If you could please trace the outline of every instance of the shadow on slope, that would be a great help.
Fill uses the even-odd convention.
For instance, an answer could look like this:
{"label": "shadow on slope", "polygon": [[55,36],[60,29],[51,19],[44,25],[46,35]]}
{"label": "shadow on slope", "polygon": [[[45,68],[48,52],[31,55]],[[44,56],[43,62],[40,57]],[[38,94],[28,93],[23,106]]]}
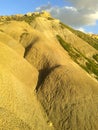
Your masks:
{"label": "shadow on slope", "polygon": [[48,75],[55,69],[61,65],[56,65],[58,66],[53,67],[49,69],[50,68],[45,68],[41,70],[39,70],[38,83],[37,81],[36,91],[38,91],[38,88],[39,90],[41,83],[42,85]]}
{"label": "shadow on slope", "polygon": [[40,38],[36,38],[33,40],[32,41],[30,44],[29,42],[27,47],[25,47],[25,51],[24,56],[25,58],[31,50],[33,45],[35,44],[33,43],[36,43],[39,39]]}

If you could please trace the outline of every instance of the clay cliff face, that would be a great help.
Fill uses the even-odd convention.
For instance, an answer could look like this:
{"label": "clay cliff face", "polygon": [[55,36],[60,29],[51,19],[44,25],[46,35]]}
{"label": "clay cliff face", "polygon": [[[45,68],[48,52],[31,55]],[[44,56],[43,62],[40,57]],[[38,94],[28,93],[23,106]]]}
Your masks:
{"label": "clay cliff face", "polygon": [[24,15],[19,15],[2,18],[0,24],[0,94],[1,98],[0,103],[0,129],[9,130],[68,130],[97,130],[98,128],[98,69],[98,51],[97,49],[98,45],[97,41],[93,41],[91,45],[90,40],[87,35],[77,31],[63,24],[58,20],[53,19],[48,13],[44,12],[40,13],[31,13]]}

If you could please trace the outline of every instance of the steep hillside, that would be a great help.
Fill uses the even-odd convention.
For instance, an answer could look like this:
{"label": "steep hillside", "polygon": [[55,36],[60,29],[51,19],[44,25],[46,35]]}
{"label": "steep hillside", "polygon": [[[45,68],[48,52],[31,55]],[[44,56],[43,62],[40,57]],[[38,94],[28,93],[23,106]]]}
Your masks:
{"label": "steep hillside", "polygon": [[[63,47],[66,46],[65,50],[67,50],[72,59],[77,63],[84,69],[94,77],[97,79],[98,79],[98,47],[98,41],[95,42],[95,40],[89,37],[88,39],[88,35],[85,34],[81,32],[77,31],[74,30],[67,26],[63,24],[59,21],[54,19],[51,20],[44,17],[37,17],[31,24],[32,27],[44,33],[49,40],[50,38],[55,41],[56,41],[56,39],[61,43],[59,44],[63,44]],[[44,31],[43,29],[44,27]]]}
{"label": "steep hillside", "polygon": [[58,20],[52,18],[49,13],[45,12],[39,13],[29,13],[25,15],[20,15],[1,17],[0,22],[0,81],[0,95],[2,96],[2,100],[0,102],[0,129],[8,130],[17,130],[15,129],[24,130],[97,130],[98,128],[98,69],[98,51],[96,47],[97,43],[92,39],[93,43],[90,43],[87,35],[81,32],[79,32],[63,24]]}
{"label": "steep hillside", "polygon": [[[58,40],[60,44],[64,47],[65,51],[67,49],[68,52],[72,59],[77,63],[84,69],[92,76],[98,79],[98,40],[92,38],[86,34],[79,31],[75,30],[70,27],[66,25],[65,25],[58,20],[52,18],[49,13],[45,12],[40,12],[42,13],[35,12],[37,13],[28,13],[25,15],[13,15],[9,17],[5,17],[5,19],[2,15],[1,20],[5,25],[1,25],[0,27],[2,31],[4,30],[9,34],[10,34],[12,30],[13,34],[13,37],[21,43],[24,47],[28,45],[28,43],[30,44],[28,48],[27,46],[27,51],[29,47],[30,48],[32,36],[31,32],[33,33],[34,37],[33,42],[37,40],[39,38],[35,38],[34,32],[30,31],[32,29],[26,25],[25,29],[23,30],[22,31],[23,26],[18,32],[20,33],[18,37],[16,35],[16,31],[14,27],[14,29],[10,26],[15,26],[15,21],[13,25],[9,23],[13,20],[16,21],[24,21],[28,23],[35,29],[38,31],[43,32],[43,33],[50,41],[50,38],[52,42]],[[6,26],[10,28],[12,28],[11,31],[9,29],[7,30]],[[15,32],[15,37],[14,35]],[[7,25],[6,23],[7,21]],[[6,29],[4,29],[5,27]],[[29,33],[28,32],[29,29]],[[21,37],[20,35],[21,33]],[[26,41],[25,39],[26,37]],[[37,32],[35,33],[36,34]]]}

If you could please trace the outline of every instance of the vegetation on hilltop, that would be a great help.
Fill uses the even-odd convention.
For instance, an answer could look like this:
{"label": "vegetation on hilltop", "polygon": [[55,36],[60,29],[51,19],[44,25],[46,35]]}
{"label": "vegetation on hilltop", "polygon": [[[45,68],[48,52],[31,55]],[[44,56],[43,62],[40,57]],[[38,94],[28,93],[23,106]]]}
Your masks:
{"label": "vegetation on hilltop", "polygon": [[33,14],[31,16],[27,15],[19,16],[15,15],[2,17],[1,15],[0,22],[4,21],[4,22],[13,20],[18,21],[24,21],[28,23],[29,25],[35,18],[40,16],[40,14],[35,14],[37,15]]}
{"label": "vegetation on hilltop", "polygon": [[29,25],[35,18],[40,17],[45,17],[49,20],[54,20],[54,18],[52,18],[50,14],[48,12],[44,11],[40,12],[31,13],[33,12],[29,13],[28,13],[24,15],[18,14],[18,15],[4,16],[0,16],[0,22],[4,22],[13,20],[20,21],[24,21],[28,23]]}

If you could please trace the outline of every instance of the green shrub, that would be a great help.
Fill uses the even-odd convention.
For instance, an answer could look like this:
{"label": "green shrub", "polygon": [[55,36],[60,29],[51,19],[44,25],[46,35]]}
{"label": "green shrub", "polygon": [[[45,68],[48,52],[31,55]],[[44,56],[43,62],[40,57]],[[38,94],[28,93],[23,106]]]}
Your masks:
{"label": "green shrub", "polygon": [[[80,52],[69,44],[70,43],[65,42],[61,37],[61,36],[58,35],[56,36],[59,42],[62,46],[68,53],[74,61],[78,64],[85,70],[89,73],[93,73],[97,76],[94,78],[98,79],[98,63],[97,65],[94,61],[87,58]],[[80,58],[81,60],[81,58],[85,60],[84,61],[86,62],[85,66],[84,64],[81,64],[81,61],[80,63],[78,59]],[[97,57],[98,59],[98,54],[97,54],[93,56],[96,60],[98,60]]]}
{"label": "green shrub", "polygon": [[28,15],[20,16],[13,15],[9,17],[8,15],[4,21],[9,21],[13,20],[18,21],[24,21],[28,23],[29,25],[35,18],[40,16],[40,14],[36,14],[38,15],[26,16]]}
{"label": "green shrub", "polygon": [[55,20],[51,17],[46,18],[49,20]]}
{"label": "green shrub", "polygon": [[81,55],[80,54],[76,49],[72,48],[70,44],[66,42],[58,35],[57,34],[57,38],[59,42],[66,51],[68,51],[69,54],[73,60],[77,61],[77,57],[78,59]]}
{"label": "green shrub", "polygon": [[93,54],[93,58],[98,62],[98,54],[94,55]]}
{"label": "green shrub", "polygon": [[89,72],[93,72],[97,77],[98,75],[98,64],[97,64],[93,61],[92,60],[88,60],[88,62],[86,62],[87,70],[88,68]]}
{"label": "green shrub", "polygon": [[71,48],[70,44],[66,42],[58,35],[56,36],[58,40],[64,49],[69,52],[71,49]]}

